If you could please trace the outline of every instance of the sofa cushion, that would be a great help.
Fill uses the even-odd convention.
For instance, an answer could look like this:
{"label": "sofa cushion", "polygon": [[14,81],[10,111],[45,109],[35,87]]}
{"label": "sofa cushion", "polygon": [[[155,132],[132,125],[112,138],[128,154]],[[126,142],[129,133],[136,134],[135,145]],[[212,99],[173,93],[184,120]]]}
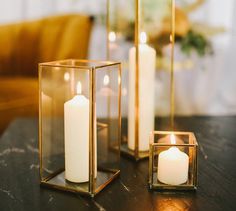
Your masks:
{"label": "sofa cushion", "polygon": [[1,78],[0,79],[0,92],[1,90],[0,99],[0,111],[3,110],[8,110],[13,109],[19,107],[23,107],[27,105],[36,106],[38,106],[38,80],[35,78],[19,77],[11,78],[7,77],[3,77]]}
{"label": "sofa cushion", "polygon": [[57,16],[44,18],[39,20],[26,22],[0,26],[0,75],[18,75],[37,76],[37,67],[38,63],[62,59],[74,58],[85,59],[87,55],[90,33],[92,25],[92,20],[90,16],[76,15],[66,15],[62,16]]}

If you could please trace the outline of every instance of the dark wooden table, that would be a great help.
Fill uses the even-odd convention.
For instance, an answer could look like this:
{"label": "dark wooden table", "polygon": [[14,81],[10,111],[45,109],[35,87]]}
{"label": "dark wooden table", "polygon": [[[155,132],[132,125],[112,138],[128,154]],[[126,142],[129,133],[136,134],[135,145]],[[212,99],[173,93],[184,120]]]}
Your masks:
{"label": "dark wooden table", "polygon": [[132,161],[122,158],[121,167],[121,177],[105,189],[93,199],[79,196],[80,195],[43,188],[39,186],[38,162],[38,151],[37,147],[38,139],[37,130],[38,132],[37,120],[33,119],[18,119],[12,122],[0,139],[0,211],[11,210],[17,211],[26,210],[34,211],[41,210],[126,210],[158,210],[165,211],[180,210],[232,211],[236,210],[236,117],[190,117],[188,118],[177,118],[176,122],[179,129],[191,131],[195,132],[200,145],[199,156],[199,186],[197,192],[180,192],[176,193],[154,192],[150,191],[147,184],[148,172],[148,160],[136,163]]}

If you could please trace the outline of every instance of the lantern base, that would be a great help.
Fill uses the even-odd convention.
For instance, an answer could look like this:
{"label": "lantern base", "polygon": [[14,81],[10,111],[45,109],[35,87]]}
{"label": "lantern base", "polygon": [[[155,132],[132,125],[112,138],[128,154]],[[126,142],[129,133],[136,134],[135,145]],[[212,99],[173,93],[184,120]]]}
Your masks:
{"label": "lantern base", "polygon": [[161,191],[193,191],[197,190],[197,186],[192,184],[191,183],[191,179],[189,179],[186,183],[178,185],[171,185],[165,184],[161,182],[157,179],[157,173],[154,173],[153,176],[154,181],[158,181],[157,184],[151,184],[153,183],[149,182],[149,188],[154,190]]}
{"label": "lantern base", "polygon": [[70,192],[77,193],[82,195],[86,195],[92,197],[93,197],[98,193],[116,178],[120,175],[120,170],[98,170],[97,174],[97,178],[95,178],[95,192],[90,191],[89,188],[89,182],[80,183],[76,183],[70,182],[65,179],[65,173],[64,169],[60,170],[54,174],[51,175],[41,182],[41,185],[47,187]]}
{"label": "lantern base", "polygon": [[164,191],[196,191],[197,189],[197,187],[192,185],[192,186],[186,184],[174,186],[167,185],[163,184],[164,185],[158,184],[159,185],[154,185],[150,183],[149,184],[149,188],[152,190],[161,191],[159,192]]}
{"label": "lantern base", "polygon": [[141,160],[146,159],[149,157],[149,151],[138,151],[137,155],[136,156],[135,150],[130,150],[128,147],[127,143],[122,143],[121,146],[120,151],[121,149],[121,155],[125,156],[129,158],[137,161]]}

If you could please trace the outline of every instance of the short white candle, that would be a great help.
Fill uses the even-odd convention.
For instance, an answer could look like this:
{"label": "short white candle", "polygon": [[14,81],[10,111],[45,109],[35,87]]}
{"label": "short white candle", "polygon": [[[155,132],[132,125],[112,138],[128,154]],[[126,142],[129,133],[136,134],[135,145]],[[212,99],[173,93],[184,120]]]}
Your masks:
{"label": "short white candle", "polygon": [[[145,43],[147,38],[145,32],[142,32],[140,35],[141,44],[139,44],[139,135],[138,133],[139,139],[139,151],[145,151],[149,150],[149,133],[154,130],[154,97],[155,73],[156,55],[156,51]],[[136,52],[136,48],[132,47],[129,52],[129,100],[128,105],[129,103],[128,112],[128,145],[129,149],[134,150],[135,146],[135,132],[134,128],[135,124],[135,75],[136,66],[135,64]]]}
{"label": "short white candle", "polygon": [[[169,149],[164,151],[159,154],[158,159],[158,164],[157,177],[160,182],[171,185],[179,185],[184,183],[187,182],[188,178],[189,158],[189,157],[186,153],[182,152],[176,147],[170,147]],[[175,137],[172,133],[171,136],[171,143],[175,145]]]}
{"label": "short white candle", "polygon": [[89,181],[89,100],[83,95],[81,95],[82,88],[80,82],[78,82],[77,87],[77,95],[72,99],[68,101],[64,104],[64,111],[65,145],[65,178],[70,181],[78,183],[85,182]]}

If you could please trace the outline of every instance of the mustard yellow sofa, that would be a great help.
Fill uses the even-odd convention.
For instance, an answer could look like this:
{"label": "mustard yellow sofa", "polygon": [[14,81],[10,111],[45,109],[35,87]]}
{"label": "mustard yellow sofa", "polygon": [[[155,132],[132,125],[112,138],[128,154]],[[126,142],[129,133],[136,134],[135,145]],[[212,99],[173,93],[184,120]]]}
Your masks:
{"label": "mustard yellow sofa", "polygon": [[43,62],[61,59],[74,58],[83,59],[87,58],[90,35],[93,23],[93,19],[91,17],[77,14],[73,15],[66,15],[49,17],[38,20],[11,24],[0,26],[0,134],[14,118],[19,117],[32,116],[36,116],[38,111],[38,84],[37,80],[38,68],[38,63]]}

